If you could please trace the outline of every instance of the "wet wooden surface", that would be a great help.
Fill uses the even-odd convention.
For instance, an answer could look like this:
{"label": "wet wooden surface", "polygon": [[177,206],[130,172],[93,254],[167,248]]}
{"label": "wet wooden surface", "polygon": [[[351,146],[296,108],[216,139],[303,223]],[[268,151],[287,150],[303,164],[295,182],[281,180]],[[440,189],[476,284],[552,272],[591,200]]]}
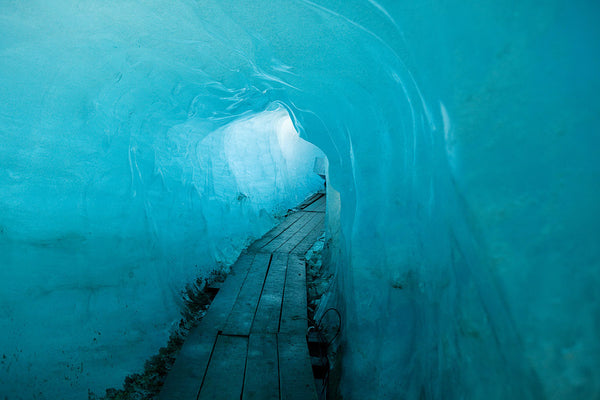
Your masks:
{"label": "wet wooden surface", "polygon": [[167,378],[159,397],[163,400],[231,399],[317,399],[306,340],[307,317],[305,265],[303,256],[323,232],[326,200],[324,194],[316,194],[299,206],[299,210],[285,218],[280,224],[250,246],[234,265],[206,314],[197,326],[191,330]]}

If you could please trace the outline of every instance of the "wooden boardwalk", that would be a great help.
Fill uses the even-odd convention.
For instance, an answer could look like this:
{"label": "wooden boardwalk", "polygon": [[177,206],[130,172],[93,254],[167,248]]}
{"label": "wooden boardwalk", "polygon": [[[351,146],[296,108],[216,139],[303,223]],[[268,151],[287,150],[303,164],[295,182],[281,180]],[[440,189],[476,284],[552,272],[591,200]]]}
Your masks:
{"label": "wooden boardwalk", "polygon": [[317,400],[306,339],[307,323],[306,284],[304,255],[324,231],[325,195],[317,194],[303,203],[299,211],[290,215],[279,225],[253,244],[238,259],[203,319],[190,331],[159,396],[160,400],[255,399]]}

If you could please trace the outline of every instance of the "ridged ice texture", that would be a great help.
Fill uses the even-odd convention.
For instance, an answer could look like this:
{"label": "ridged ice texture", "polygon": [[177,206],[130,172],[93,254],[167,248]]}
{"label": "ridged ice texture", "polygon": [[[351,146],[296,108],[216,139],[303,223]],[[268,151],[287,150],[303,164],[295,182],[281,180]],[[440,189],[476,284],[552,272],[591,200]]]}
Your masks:
{"label": "ridged ice texture", "polygon": [[[101,361],[121,353],[117,337],[97,336],[102,344],[89,360],[88,346],[65,339],[49,347],[45,333],[61,327],[53,301],[45,301],[70,291],[98,292],[107,278],[125,280],[148,273],[148,286],[109,301],[122,304],[142,296],[149,308],[163,307],[167,280],[122,259],[119,265],[110,260],[140,247],[154,249],[146,255],[165,262],[177,249],[177,268],[184,269],[200,256],[188,247],[190,228],[213,223],[219,211],[202,220],[205,196],[196,196],[189,183],[201,179],[189,170],[188,146],[195,146],[198,138],[241,116],[262,111],[276,101],[293,113],[295,127],[329,156],[329,186],[338,192],[341,203],[330,201],[331,215],[340,215],[339,224],[333,224],[339,301],[344,316],[342,388],[345,399],[596,399],[600,395],[600,11],[594,1],[434,2],[420,0],[53,1],[52,5],[15,2],[1,4],[2,282],[31,281],[30,285],[3,284],[0,310],[4,328],[15,314],[36,335],[15,339],[3,363],[3,385],[15,376],[39,390],[81,388],[107,372],[124,375],[130,367]],[[122,313],[122,308],[86,301],[73,301],[70,312],[89,337],[110,318],[151,349],[150,331],[132,332],[141,323]],[[91,253],[100,247],[72,253],[94,240],[111,243],[111,251],[93,257],[105,257],[113,273],[86,266]],[[49,248],[63,251],[73,268],[50,269],[51,260],[39,258]],[[68,371],[64,382],[43,383],[41,377]],[[163,312],[137,312],[161,327]],[[123,240],[116,246],[109,241],[114,232],[124,232]],[[116,315],[97,316],[96,309],[120,309]],[[36,243],[34,252],[23,252],[23,243]],[[75,289],[63,282],[80,282]],[[170,221],[154,227],[151,221]]]}
{"label": "ridged ice texture", "polygon": [[197,277],[205,277],[212,270],[234,262],[242,248],[276,224],[275,216],[300,203],[308,195],[323,188],[323,180],[312,171],[315,158],[324,156],[320,150],[298,137],[286,109],[267,99],[247,105],[243,88],[230,89],[208,75],[209,64],[216,62],[217,53],[201,51],[202,29],[191,7],[167,2],[142,8],[134,3],[68,2],[10,5],[5,2],[0,5],[0,166],[0,399],[85,399],[89,389],[99,394],[109,387],[120,387],[126,375],[142,371],[145,360],[165,344],[179,318],[183,288]]}

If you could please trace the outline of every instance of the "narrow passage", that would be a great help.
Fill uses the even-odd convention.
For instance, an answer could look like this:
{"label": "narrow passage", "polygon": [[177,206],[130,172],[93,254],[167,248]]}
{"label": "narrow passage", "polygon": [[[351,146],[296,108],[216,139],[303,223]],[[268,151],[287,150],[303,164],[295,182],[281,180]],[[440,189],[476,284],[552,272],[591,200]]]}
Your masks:
{"label": "narrow passage", "polygon": [[160,400],[249,399],[293,399],[304,400],[317,398],[306,339],[307,324],[307,305],[304,255],[323,233],[326,199],[324,194],[319,193],[306,200],[297,211],[285,218],[282,223],[255,242],[238,258],[206,314],[197,326],[190,331],[159,396]]}

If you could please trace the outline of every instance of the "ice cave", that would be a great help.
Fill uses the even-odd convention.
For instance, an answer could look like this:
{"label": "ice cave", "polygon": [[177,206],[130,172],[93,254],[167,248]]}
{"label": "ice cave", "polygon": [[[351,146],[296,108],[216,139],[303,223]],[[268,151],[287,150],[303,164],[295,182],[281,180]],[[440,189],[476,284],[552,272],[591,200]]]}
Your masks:
{"label": "ice cave", "polygon": [[[600,399],[600,3],[589,0],[508,1],[298,0],[78,0],[30,1],[1,0],[0,13],[0,400],[95,399],[144,369],[145,362],[167,343],[181,316],[185,286],[216,271],[226,272],[248,245],[278,224],[282,217],[313,193],[326,190],[327,267],[332,275],[325,300],[341,314],[335,366],[338,376],[335,399]],[[314,171],[318,161],[326,164],[326,182]]]}

